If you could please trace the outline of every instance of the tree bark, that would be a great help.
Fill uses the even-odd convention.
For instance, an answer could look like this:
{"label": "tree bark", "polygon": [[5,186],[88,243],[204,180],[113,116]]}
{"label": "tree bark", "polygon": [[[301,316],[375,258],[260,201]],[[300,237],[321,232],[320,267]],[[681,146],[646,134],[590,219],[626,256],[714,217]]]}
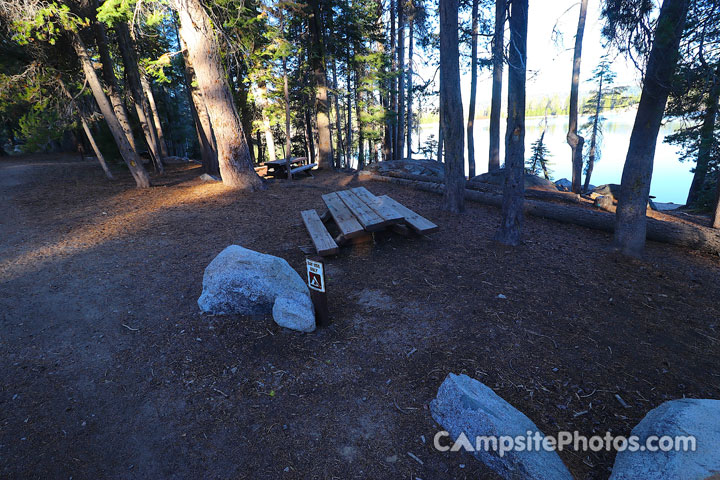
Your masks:
{"label": "tree bark", "polygon": [[[345,149],[343,145],[341,122],[342,113],[339,102],[339,93],[338,91],[336,59],[334,57],[332,63],[333,85],[333,95],[336,117],[335,119],[336,123],[336,144],[338,152],[341,152],[344,158],[345,165],[347,163],[347,159]],[[340,153],[337,153],[336,167],[340,169]]]}
{"label": "tree bark", "polygon": [[217,144],[218,159],[222,180],[225,185],[250,191],[264,188],[263,182],[253,168],[248,145],[221,62],[218,45],[210,19],[199,0],[172,0],[172,4],[180,19],[180,35],[187,46],[189,59],[194,68],[199,87],[202,92]]}
{"label": "tree bark", "polygon": [[505,149],[505,178],[501,224],[494,238],[499,243],[516,247],[521,241],[523,218],[524,186],[524,158],[526,75],[527,45],[528,0],[511,0],[511,10],[509,22],[510,32],[508,71],[508,112]]}
{"label": "tree bark", "polygon": [[572,160],[572,191],[575,193],[581,193],[583,157],[582,159],[584,139],[577,134],[578,126],[578,110],[579,82],[582,53],[582,44],[584,32],[588,0],[581,0],[581,5],[575,42],[569,108],[569,124],[567,136],[567,141],[571,148]]}
{"label": "tree bark", "polygon": [[78,104],[67,89],[62,79],[58,77],[58,81],[62,91],[70,100],[72,104],[76,109],[80,118],[81,124],[84,132],[95,154],[98,161],[106,176],[110,180],[115,180],[106,162],[104,157],[95,140],[87,120],[87,116],[83,110],[80,104]]}
{"label": "tree bark", "polygon": [[126,107],[121,97],[115,74],[114,63],[109,52],[107,34],[104,26],[101,22],[95,21],[93,25],[95,33],[95,37],[102,66],[102,73],[107,93],[118,121],[132,149],[136,152],[138,151],[134,136],[133,135]]}
{"label": "tree bark", "polygon": [[290,103],[289,89],[287,71],[287,56],[283,56],[282,62],[285,106],[285,116],[286,138],[285,147],[286,145],[285,162],[288,180],[292,180],[292,166],[291,159],[292,155],[291,138],[291,126]]}
{"label": "tree bark", "polygon": [[161,123],[160,118],[151,85],[143,71],[140,71],[140,80],[146,97],[147,97],[152,115],[154,125],[162,158],[166,158],[168,155],[164,134]]}
{"label": "tree bark", "polygon": [[142,162],[136,151],[132,147],[105,93],[94,69],[90,58],[86,48],[79,34],[75,33],[72,38],[73,47],[80,61],[84,73],[94,97],[102,113],[121,154],[129,169],[135,181],[138,188],[146,188],[150,186],[150,182],[149,177],[142,164]]}
{"label": "tree bark", "polygon": [[266,111],[267,105],[267,87],[265,81],[263,80],[258,82],[258,90],[256,95],[256,99],[261,115],[267,148],[269,161],[276,161],[276,155],[274,139],[269,118]]}
{"label": "tree bark", "polygon": [[497,170],[500,166],[499,156],[500,140],[500,125],[502,98],[502,87],[504,56],[504,28],[506,17],[507,0],[495,0],[495,26],[492,44],[492,53],[493,73],[490,117],[489,130],[489,156],[488,167],[489,171]]}
{"label": "tree bark", "polygon": [[718,109],[718,101],[720,97],[720,62],[717,68],[710,80],[711,84],[706,101],[703,123],[700,130],[700,135],[696,167],[686,202],[687,205],[692,205],[696,203],[700,192],[704,185],[714,141],[714,132]]}
{"label": "tree bark", "polygon": [[439,109],[439,113],[438,136],[437,157],[437,161],[441,163],[443,162],[444,145],[443,128],[442,111],[443,110]]}
{"label": "tree bark", "polygon": [[322,35],[321,15],[318,0],[310,0],[310,6],[313,12],[309,20],[311,33],[313,41],[313,47],[310,53],[316,87],[316,96],[315,100],[316,118],[318,133],[318,169],[333,169],[333,157],[329,113],[329,105],[327,92],[325,58],[325,50]]}
{"label": "tree bark", "polygon": [[445,150],[445,173],[446,185],[443,201],[443,208],[451,212],[458,213],[464,211],[464,198],[465,180],[464,167],[463,114],[460,84],[459,60],[458,17],[459,0],[441,0],[439,9],[440,31],[440,95],[441,127],[443,131]]}
{"label": "tree bark", "polygon": [[718,175],[718,180],[716,188],[716,194],[715,209],[713,217],[712,227],[716,229],[720,229],[720,175]]}
{"label": "tree bark", "polygon": [[646,233],[646,212],[652,174],[656,142],[677,61],[679,45],[688,10],[688,0],[665,0],[660,11],[654,35],[653,45],[648,59],[641,96],[630,140],[622,176],[621,189],[616,216],[617,220],[614,237],[614,247],[625,254],[635,256],[640,254],[644,248]]}
{"label": "tree bark", "polygon": [[146,142],[151,152],[156,170],[163,174],[162,154],[159,145],[157,133],[152,123],[149,103],[143,91],[140,79],[140,72],[134,46],[130,34],[127,24],[121,21],[115,27],[117,34],[118,45],[122,57],[126,75],[132,94],[134,106],[145,137]]}
{"label": "tree bark", "polygon": [[408,53],[407,93],[407,136],[406,140],[407,150],[407,159],[412,160],[412,136],[413,120],[412,116],[413,112],[412,108],[413,102],[412,93],[413,85],[413,68],[414,30],[414,25],[415,21],[414,12],[409,19],[409,31],[408,40],[409,44]]}
{"label": "tree bark", "polygon": [[471,16],[472,20],[471,59],[471,75],[470,98],[466,131],[468,159],[468,177],[473,178],[476,174],[474,144],[474,122],[476,102],[477,78],[478,61],[477,54],[479,26],[478,25],[478,18],[479,0],[472,0],[472,12]]}
{"label": "tree bark", "polygon": [[202,94],[198,87],[193,85],[194,71],[188,57],[187,48],[184,42],[178,32],[178,40],[182,53],[184,61],[184,76],[191,112],[194,118],[201,152],[201,159],[205,172],[211,175],[219,175],[219,168],[216,145],[210,121]]}
{"label": "tree bark", "polygon": [[390,121],[389,119],[391,136],[390,142],[391,146],[391,159],[395,160],[399,159],[397,152],[397,140],[398,102],[397,90],[398,80],[396,37],[396,0],[390,0],[390,51],[393,75],[390,80],[390,106],[392,113]]}
{"label": "tree bark", "polygon": [[397,159],[404,159],[405,119],[404,113],[405,109],[405,52],[404,45],[405,41],[404,34],[405,29],[404,8],[404,0],[397,0],[398,29],[398,78],[398,130],[396,140],[396,155]]}

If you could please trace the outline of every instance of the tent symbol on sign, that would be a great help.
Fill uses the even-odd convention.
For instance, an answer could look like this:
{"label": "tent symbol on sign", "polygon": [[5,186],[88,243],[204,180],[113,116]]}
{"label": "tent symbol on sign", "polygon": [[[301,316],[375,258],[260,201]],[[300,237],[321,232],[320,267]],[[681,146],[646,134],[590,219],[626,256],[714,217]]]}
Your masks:
{"label": "tent symbol on sign", "polygon": [[309,283],[311,287],[313,287],[317,289],[321,289],[321,279],[319,273],[309,272],[308,274],[310,282]]}

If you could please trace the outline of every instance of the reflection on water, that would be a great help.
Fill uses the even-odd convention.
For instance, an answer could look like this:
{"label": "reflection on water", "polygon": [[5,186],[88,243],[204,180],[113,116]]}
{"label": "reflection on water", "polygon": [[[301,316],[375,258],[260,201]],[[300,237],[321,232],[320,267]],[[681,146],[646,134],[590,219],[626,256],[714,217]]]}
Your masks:
{"label": "reflection on water", "polygon": [[[694,165],[679,162],[675,147],[663,143],[663,138],[677,127],[679,123],[670,123],[661,128],[656,149],[651,193],[658,201],[684,204],[692,178],[690,170]],[[636,112],[606,113],[600,159],[596,162],[591,179],[592,184],[620,183],[625,157]],[[567,117],[548,118],[548,129],[545,136],[545,143],[552,156],[550,160],[553,180],[571,177],[570,147],[566,144]],[[487,172],[488,138],[488,120],[475,120],[475,140],[476,170],[478,174]],[[542,130],[543,118],[527,118],[526,147],[526,157],[529,157],[531,144],[538,139]],[[421,126],[419,142],[423,143],[432,134],[437,139],[437,124],[427,124]],[[505,119],[501,123],[501,139],[504,139]],[[501,164],[503,160],[503,147],[501,146]],[[417,149],[417,138],[412,143]],[[584,118],[579,122],[582,125]]]}

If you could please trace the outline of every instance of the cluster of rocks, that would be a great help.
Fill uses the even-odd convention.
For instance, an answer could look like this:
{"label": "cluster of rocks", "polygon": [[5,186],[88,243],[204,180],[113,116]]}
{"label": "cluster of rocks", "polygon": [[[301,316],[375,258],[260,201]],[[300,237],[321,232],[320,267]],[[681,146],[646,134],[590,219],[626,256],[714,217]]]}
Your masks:
{"label": "cluster of rocks", "polygon": [[367,166],[364,170],[382,175],[386,175],[390,172],[402,173],[414,175],[419,175],[435,177],[439,179],[444,179],[444,165],[438,162],[427,160],[393,160],[374,163]]}
{"label": "cluster of rocks", "polygon": [[[451,373],[440,386],[437,396],[430,404],[431,415],[439,425],[449,433],[452,439],[466,448],[470,447],[474,456],[492,470],[504,478],[515,479],[569,479],[573,478],[555,451],[542,449],[501,451],[490,449],[476,448],[475,438],[523,437],[539,432],[541,439],[545,437],[530,419],[496,394],[493,390],[480,382],[465,375],[456,375]],[[661,480],[679,479],[696,480],[720,477],[720,400],[682,399],[666,402],[648,413],[642,421],[632,430],[631,435],[637,437],[639,446],[644,446],[649,437],[660,438],[666,436],[673,438],[692,436],[695,442],[695,451],[684,451],[680,448],[669,451],[623,450],[617,454],[610,480],[648,479]]]}

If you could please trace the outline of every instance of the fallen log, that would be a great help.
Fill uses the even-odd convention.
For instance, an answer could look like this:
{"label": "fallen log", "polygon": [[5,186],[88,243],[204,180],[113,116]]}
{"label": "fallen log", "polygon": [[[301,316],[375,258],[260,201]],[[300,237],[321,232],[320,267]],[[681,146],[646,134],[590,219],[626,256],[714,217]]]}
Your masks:
{"label": "fallen log", "polygon": [[[659,242],[696,249],[714,254],[720,254],[720,234],[712,229],[696,225],[679,222],[669,222],[647,217],[647,239]],[[609,232],[613,232],[615,224],[615,215],[607,212],[574,206],[530,200],[525,200],[524,205],[524,212],[531,215]],[[425,191],[439,194],[443,193],[444,185],[440,183],[377,175],[370,172],[360,172],[359,176],[360,180],[370,180],[398,184]],[[502,194],[466,189],[465,197],[471,200],[498,207],[502,207]]]}
{"label": "fallen log", "polygon": [[[585,202],[579,194],[558,191],[554,192],[546,190],[525,189],[525,198],[535,198],[543,200],[553,200],[576,204],[583,203],[592,204],[589,201]],[[389,171],[385,176],[416,181],[443,184],[443,179],[436,177],[424,175],[419,175],[402,172]],[[466,189],[494,193],[502,195],[502,187],[487,183],[475,181],[466,181]]]}

